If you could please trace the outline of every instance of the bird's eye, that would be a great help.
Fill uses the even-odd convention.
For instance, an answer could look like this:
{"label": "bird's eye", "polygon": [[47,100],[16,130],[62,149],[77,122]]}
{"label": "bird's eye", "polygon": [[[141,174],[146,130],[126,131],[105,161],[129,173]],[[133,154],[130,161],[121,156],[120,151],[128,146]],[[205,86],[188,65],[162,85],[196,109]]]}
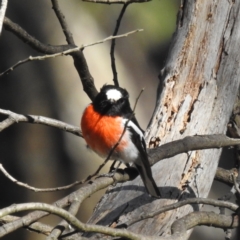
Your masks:
{"label": "bird's eye", "polygon": [[120,98],[117,102],[120,103],[122,103],[126,100],[124,98]]}

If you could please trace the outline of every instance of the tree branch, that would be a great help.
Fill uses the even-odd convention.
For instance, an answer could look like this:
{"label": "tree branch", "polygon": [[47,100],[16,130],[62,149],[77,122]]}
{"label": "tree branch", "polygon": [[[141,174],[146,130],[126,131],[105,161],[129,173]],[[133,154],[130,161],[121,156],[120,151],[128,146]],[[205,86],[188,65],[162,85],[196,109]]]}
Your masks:
{"label": "tree branch", "polygon": [[[127,174],[121,174],[117,172],[116,172],[113,177],[114,178],[104,177],[98,178],[97,180],[93,181],[85,186],[82,187],[76,191],[65,197],[57,201],[52,205],[60,207],[65,207],[72,203],[73,201],[78,200],[81,204],[83,200],[90,196],[94,193],[109,186],[110,185],[116,183],[130,180],[129,175]],[[41,218],[48,215],[48,213],[40,211],[36,211],[30,213],[18,220],[14,221],[14,224],[12,223],[5,224],[4,227],[0,227],[0,237],[2,237],[9,233],[14,231],[22,227],[25,227],[30,225]],[[7,228],[7,233],[6,231]]]}
{"label": "tree branch", "polygon": [[12,124],[21,122],[35,124],[40,124],[57,128],[70,133],[74,134],[74,135],[82,137],[82,135],[79,127],[76,127],[74,126],[61,121],[45,117],[41,116],[31,115],[24,115],[15,113],[8,110],[0,109],[0,114],[2,114],[8,116],[8,118],[1,122],[0,123],[0,132],[12,125]]}
{"label": "tree branch", "polygon": [[144,219],[153,218],[153,217],[165,212],[176,209],[183,206],[190,204],[190,205],[197,204],[201,204],[210,205],[215,207],[219,207],[226,208],[230,210],[236,212],[239,207],[239,206],[230,202],[227,202],[218,200],[202,198],[191,198],[181,201],[168,205],[167,205],[156,211],[151,213],[144,213],[137,219],[132,219],[124,224],[126,224],[128,226],[140,221]]}
{"label": "tree branch", "polygon": [[101,226],[99,225],[85,224],[81,222],[74,216],[65,210],[55,206],[49,205],[51,204],[41,203],[25,203],[21,204],[15,204],[5,208],[0,209],[0,218],[1,218],[7,215],[23,211],[36,210],[44,211],[58,216],[64,219],[65,220],[74,227],[80,231],[87,232],[97,232],[112,236],[123,237],[125,237],[129,239],[142,239],[142,236],[131,232],[126,230],[114,229],[107,227]]}
{"label": "tree branch", "polygon": [[149,161],[150,161],[151,165],[153,165],[157,162],[163,159],[172,157],[178,154],[182,153],[186,153],[189,151],[207,149],[219,148],[232,146],[240,144],[240,140],[238,139],[230,138],[223,134],[216,134],[212,135],[200,135],[184,137],[183,139],[178,140],[167,143],[160,146],[152,149],[148,149],[148,153],[150,157]]}
{"label": "tree branch", "polygon": [[[152,149],[148,149],[149,160],[151,165],[153,165],[159,161],[164,159],[169,158],[181,153],[186,153],[189,151],[207,149],[219,148],[233,146],[240,144],[240,139],[229,138],[225,135],[221,134],[217,134],[213,135],[207,135],[189,136],[179,140],[173,141]],[[0,123],[0,132],[15,123],[25,122],[36,124],[42,124],[48,126],[55,127],[78,136],[82,137],[82,135],[79,128],[63,122],[53,119],[45,117],[33,115],[24,115],[15,113],[8,110],[0,109],[0,114],[6,115],[9,117]]]}
{"label": "tree branch", "polygon": [[1,1],[0,10],[0,35],[1,35],[3,23],[7,7],[8,1],[9,0],[3,0]]}
{"label": "tree branch", "polygon": [[51,192],[65,190],[73,187],[77,185],[79,185],[85,183],[90,180],[93,176],[97,176],[95,175],[91,175],[84,180],[80,181],[76,181],[73,183],[65,186],[53,188],[37,188],[21,182],[16,179],[8,173],[1,163],[0,164],[0,170],[5,176],[6,177],[11,181],[21,187],[23,187],[27,189],[31,190],[35,192]]}
{"label": "tree branch", "polygon": [[[65,51],[73,48],[76,46],[68,45],[56,46],[48,45],[42,43],[30,35],[23,29],[18,25],[14,23],[9,19],[5,17],[4,22],[4,26],[6,30],[10,31],[18,37],[24,42],[29,45],[34,49],[42,53],[47,54],[53,54]],[[80,77],[83,87],[84,90],[92,101],[98,93],[94,84],[94,80],[89,71],[88,66],[86,60],[82,51],[81,51],[70,53],[73,58],[75,67]]]}
{"label": "tree branch", "polygon": [[[30,225],[25,227],[27,229],[34,232],[43,234],[47,236],[48,235],[49,235],[53,228],[52,226],[37,222],[35,222]],[[21,217],[19,217],[11,215],[7,215],[7,216],[1,218],[0,220],[0,224],[2,225],[8,223],[10,224],[15,221],[21,219]]]}
{"label": "tree branch", "polygon": [[215,180],[216,180],[223,183],[227,184],[227,185],[232,187],[234,183],[233,180],[232,176],[233,174],[236,178],[238,175],[238,170],[235,168],[234,168],[230,170],[228,170],[218,167],[218,168],[215,175]]}
{"label": "tree branch", "polygon": [[77,47],[74,45],[58,45],[60,46],[45,44],[41,42],[29,34],[22,28],[17,24],[11,21],[9,18],[5,17],[4,20],[4,28],[9,31],[11,32],[19,38],[25,43],[32,47],[34,49],[42,53],[47,54],[52,54],[65,51],[72,48]]}
{"label": "tree branch", "polygon": [[32,61],[40,61],[45,60],[50,58],[54,58],[60,56],[64,56],[68,55],[81,51],[86,48],[92,46],[103,43],[110,40],[120,38],[126,37],[134,33],[142,31],[142,29],[138,29],[127,33],[116,36],[111,36],[101,40],[88,44],[83,45],[80,47],[76,47],[69,49],[65,51],[59,52],[52,54],[40,56],[34,56],[36,57],[30,56],[27,58],[19,61],[9,68],[4,71],[5,72],[0,73],[0,77],[2,77],[4,75],[8,74],[16,68],[25,63]]}
{"label": "tree branch", "polygon": [[224,229],[227,228],[234,228],[238,227],[239,223],[239,221],[238,216],[229,216],[218,214],[211,212],[193,212],[174,222],[171,227],[172,231],[172,239],[175,239],[175,235],[179,236],[187,234],[187,230],[188,230],[196,226],[204,225],[209,226],[211,226]]}
{"label": "tree branch", "polygon": [[[50,234],[46,239],[47,240],[57,240],[58,238],[64,231],[69,225],[65,220],[62,220],[58,225],[54,227],[54,228]],[[79,209],[82,202],[81,202],[77,199],[73,201],[72,202],[68,210],[69,213],[75,216],[77,213]]]}
{"label": "tree branch", "polygon": [[176,221],[172,224],[172,237],[150,237],[137,234],[131,232],[125,229],[115,229],[113,228],[90,224],[85,224],[81,222],[74,216],[65,210],[48,204],[42,203],[26,203],[24,204],[17,204],[4,208],[0,210],[0,218],[13,213],[24,211],[35,210],[39,210],[43,211],[59,216],[65,220],[75,228],[80,231],[87,232],[96,232],[111,236],[118,237],[123,237],[129,239],[139,239],[150,240],[157,239],[161,240],[180,239],[187,234],[187,230],[197,225],[210,225],[215,227],[226,228],[234,228],[238,226],[238,217],[229,216],[221,215],[215,213],[209,212],[195,212],[191,213],[180,219]]}
{"label": "tree branch", "polygon": [[[111,64],[113,75],[113,81],[115,86],[119,87],[119,85],[117,73],[115,59],[114,52],[115,48],[115,44],[116,40],[114,39],[113,38],[111,45],[110,55],[111,59]],[[123,16],[125,12],[127,7],[128,7],[129,3],[125,3],[127,4],[124,4],[120,13],[119,17],[118,17],[116,26],[114,31],[113,36],[116,36],[118,32],[121,22]]]}
{"label": "tree branch", "polygon": [[64,34],[66,38],[67,43],[71,45],[75,45],[75,43],[71,32],[70,32],[69,28],[65,19],[65,17],[60,9],[59,5],[58,0],[51,0],[53,7],[53,9],[57,17],[62,28]]}

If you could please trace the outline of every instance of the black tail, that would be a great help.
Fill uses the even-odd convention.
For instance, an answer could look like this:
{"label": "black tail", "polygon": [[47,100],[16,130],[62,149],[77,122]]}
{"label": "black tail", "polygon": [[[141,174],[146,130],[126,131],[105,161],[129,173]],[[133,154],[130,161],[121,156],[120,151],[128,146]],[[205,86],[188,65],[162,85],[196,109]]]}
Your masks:
{"label": "black tail", "polygon": [[152,173],[150,165],[148,159],[142,159],[140,156],[134,163],[137,169],[138,170],[144,184],[148,193],[152,196],[157,198],[161,197],[160,191],[159,190],[152,176]]}

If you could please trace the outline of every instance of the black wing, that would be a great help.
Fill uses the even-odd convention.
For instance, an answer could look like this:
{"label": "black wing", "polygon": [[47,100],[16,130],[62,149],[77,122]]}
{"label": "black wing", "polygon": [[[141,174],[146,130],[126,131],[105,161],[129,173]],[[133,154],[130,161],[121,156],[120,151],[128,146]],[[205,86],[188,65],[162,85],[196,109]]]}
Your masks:
{"label": "black wing", "polygon": [[131,139],[137,148],[139,152],[139,156],[138,157],[134,162],[135,165],[138,170],[144,184],[148,193],[154,197],[160,198],[159,197],[161,196],[158,188],[153,178],[150,164],[148,158],[146,150],[146,144],[144,138],[135,131],[133,127],[129,126],[128,127],[129,131],[133,134],[131,134]]}

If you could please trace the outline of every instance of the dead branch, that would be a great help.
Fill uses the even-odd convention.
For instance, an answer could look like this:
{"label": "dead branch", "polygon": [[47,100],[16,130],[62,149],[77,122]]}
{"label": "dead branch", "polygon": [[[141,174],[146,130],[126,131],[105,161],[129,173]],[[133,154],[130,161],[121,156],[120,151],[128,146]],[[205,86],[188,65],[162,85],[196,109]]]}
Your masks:
{"label": "dead branch", "polygon": [[71,45],[53,45],[45,44],[41,42],[32,36],[27,32],[20,26],[9,19],[10,18],[5,17],[4,20],[4,28],[9,31],[11,32],[24,42],[39,52],[46,54],[52,54],[65,51],[72,48],[73,48],[77,46]]}
{"label": "dead branch", "polygon": [[21,187],[23,187],[32,191],[37,192],[52,192],[64,190],[71,188],[77,185],[79,185],[85,183],[90,180],[93,176],[97,176],[95,175],[91,175],[89,176],[85,179],[80,181],[76,181],[73,183],[65,186],[53,188],[37,188],[29,185],[25,183],[19,181],[9,174],[0,162],[0,171],[11,181]]}
{"label": "dead branch", "polygon": [[[49,235],[53,228],[52,226],[37,222],[36,222],[34,223],[33,223],[29,226],[24,227],[30,231],[31,231],[45,235]],[[20,217],[11,215],[7,215],[7,216],[1,218],[0,221],[0,225],[7,224],[5,223],[10,223],[20,219]]]}
{"label": "dead branch", "polygon": [[165,212],[179,208],[189,204],[192,205],[194,205],[193,208],[197,208],[199,209],[200,207],[195,205],[203,204],[208,205],[210,205],[216,207],[226,208],[230,210],[235,212],[238,208],[239,206],[230,202],[217,200],[205,198],[191,198],[171,204],[167,205],[156,211],[151,213],[144,213],[137,219],[132,219],[128,222],[124,223],[125,224],[128,226],[129,226],[144,219],[153,218],[153,217]]}
{"label": "dead branch", "polygon": [[[226,147],[233,146],[240,144],[240,139],[229,138],[225,135],[221,134],[217,134],[213,135],[205,135],[189,136],[179,140],[173,141],[152,149],[148,149],[150,164],[153,165],[159,161],[164,159],[169,158],[181,153],[186,153],[189,151],[205,149],[209,149]],[[0,109],[0,113],[9,117],[0,123],[0,132],[15,123],[28,122],[26,123],[41,124],[57,128],[76,135],[82,137],[81,133],[79,128],[63,122],[53,119],[41,116],[31,115],[24,115],[15,113],[8,110]]]}
{"label": "dead branch", "polygon": [[103,43],[107,41],[115,39],[120,38],[126,37],[134,33],[139,32],[144,30],[142,29],[138,29],[127,33],[116,36],[110,36],[104,39],[88,44],[83,45],[80,47],[75,47],[62,52],[58,52],[53,54],[49,54],[41,56],[37,56],[33,57],[34,56],[29,56],[28,58],[21,60],[16,63],[1,73],[0,72],[0,77],[4,76],[4,75],[8,74],[16,68],[23,64],[24,64],[31,61],[40,61],[61,56],[65,56],[70,54],[75,53],[88,47]]}
{"label": "dead branch", "polygon": [[216,134],[212,135],[203,135],[189,136],[185,137],[182,139],[170,142],[162,145],[156,148],[150,149],[148,149],[148,153],[150,157],[149,159],[152,165],[161,160],[167,158],[169,158],[181,153],[186,153],[189,151],[207,149],[219,148],[233,146],[240,144],[240,143],[239,139],[230,138],[223,134]]}
{"label": "dead branch", "polygon": [[174,222],[171,227],[173,240],[174,238],[175,240],[174,235],[180,236],[186,234],[188,230],[196,226],[204,225],[208,226],[212,226],[218,228],[224,228],[222,229],[229,228],[234,228],[238,227],[239,223],[238,216],[230,216],[218,214],[211,212],[193,212]]}
{"label": "dead branch", "polygon": [[[0,218],[1,218],[7,215],[23,211],[36,210],[44,211],[45,212],[56,215],[64,219],[65,220],[75,228],[80,231],[87,232],[97,232],[112,236],[123,237],[130,239],[143,239],[143,236],[133,233],[124,229],[123,230],[106,227],[98,225],[86,224],[85,224],[80,221],[74,216],[67,211],[63,209],[49,204],[43,203],[25,203],[21,204],[15,204],[5,208],[0,209]],[[149,239],[145,237],[144,239]],[[153,238],[148,238],[151,239]]]}
{"label": "dead branch", "polygon": [[227,184],[229,186],[233,186],[234,182],[233,181],[232,175],[234,174],[236,178],[238,175],[238,170],[235,168],[228,170],[218,167],[218,168],[215,175],[215,180],[216,180],[223,183]]}
{"label": "dead branch", "polygon": [[8,110],[0,109],[0,114],[8,116],[8,118],[1,122],[0,123],[0,132],[9,127],[13,124],[16,123],[24,123],[39,124],[49,126],[60,129],[67,132],[74,134],[74,135],[82,137],[82,136],[81,132],[79,128],[61,121],[46,117],[34,115],[24,115],[15,113]]}
{"label": "dead branch", "polygon": [[[69,226],[68,222],[67,222],[64,220],[63,220],[58,224],[57,224],[46,239],[47,240],[57,240],[60,235],[64,232],[64,230],[68,228]],[[68,210],[69,213],[75,216],[77,213],[80,207],[81,203],[82,202],[77,199],[75,200],[73,200]]]}
{"label": "dead branch", "polygon": [[[110,56],[111,60],[111,64],[113,75],[113,81],[115,86],[119,87],[119,84],[118,79],[116,66],[114,52],[115,48],[115,44],[116,40],[114,39],[113,38],[111,45]],[[122,9],[118,18],[117,21],[113,35],[114,36],[116,36],[118,32],[121,22],[122,19],[127,7],[128,7],[129,4],[127,3],[123,5]]]}
{"label": "dead branch", "polygon": [[[92,195],[94,193],[109,186],[114,183],[126,181],[130,180],[130,177],[126,172],[123,174],[116,172],[113,177],[114,178],[104,177],[98,178],[97,180],[93,181],[85,186],[82,187],[76,191],[73,192],[67,196],[57,201],[53,204],[54,206],[63,207],[69,206],[73,201],[78,200],[80,204],[88,197]],[[5,224],[4,227],[0,227],[0,237],[2,237],[22,227],[24,227],[28,226],[42,218],[48,215],[48,213],[40,211],[34,211],[11,223]]]}
{"label": "dead branch", "polygon": [[[47,44],[42,43],[28,33],[22,28],[17,24],[12,22],[11,20],[5,17],[4,20],[4,28],[9,31],[16,35],[18,37],[25,43],[29,45],[34,49],[42,53],[47,54],[54,54],[68,50],[73,48],[77,46],[67,45],[65,45],[55,46]],[[92,101],[96,95],[98,92],[95,87],[94,80],[89,71],[88,66],[86,60],[82,51],[81,51],[70,53],[73,58],[75,67],[80,77],[83,87],[84,90],[87,94]]]}
{"label": "dead branch", "polygon": [[172,236],[168,237],[149,237],[133,233],[125,229],[116,229],[102,226],[98,225],[89,224],[85,224],[79,221],[78,219],[68,212],[58,207],[47,204],[41,203],[26,203],[24,204],[17,204],[4,208],[0,210],[0,218],[10,214],[23,211],[32,210],[39,210],[47,212],[58,216],[64,219],[76,229],[80,231],[87,232],[96,232],[116,237],[123,237],[129,239],[144,239],[175,240],[181,239],[181,236],[186,236],[187,230],[192,228],[197,225],[210,225],[215,227],[226,228],[234,228],[238,226],[238,216],[231,216],[221,215],[211,212],[195,212],[191,213],[180,219],[175,221],[172,225]]}
{"label": "dead branch", "polygon": [[54,11],[57,17],[62,28],[62,30],[66,38],[67,43],[71,45],[75,45],[75,43],[71,32],[65,19],[65,17],[60,9],[59,5],[58,0],[51,0],[53,8]]}

